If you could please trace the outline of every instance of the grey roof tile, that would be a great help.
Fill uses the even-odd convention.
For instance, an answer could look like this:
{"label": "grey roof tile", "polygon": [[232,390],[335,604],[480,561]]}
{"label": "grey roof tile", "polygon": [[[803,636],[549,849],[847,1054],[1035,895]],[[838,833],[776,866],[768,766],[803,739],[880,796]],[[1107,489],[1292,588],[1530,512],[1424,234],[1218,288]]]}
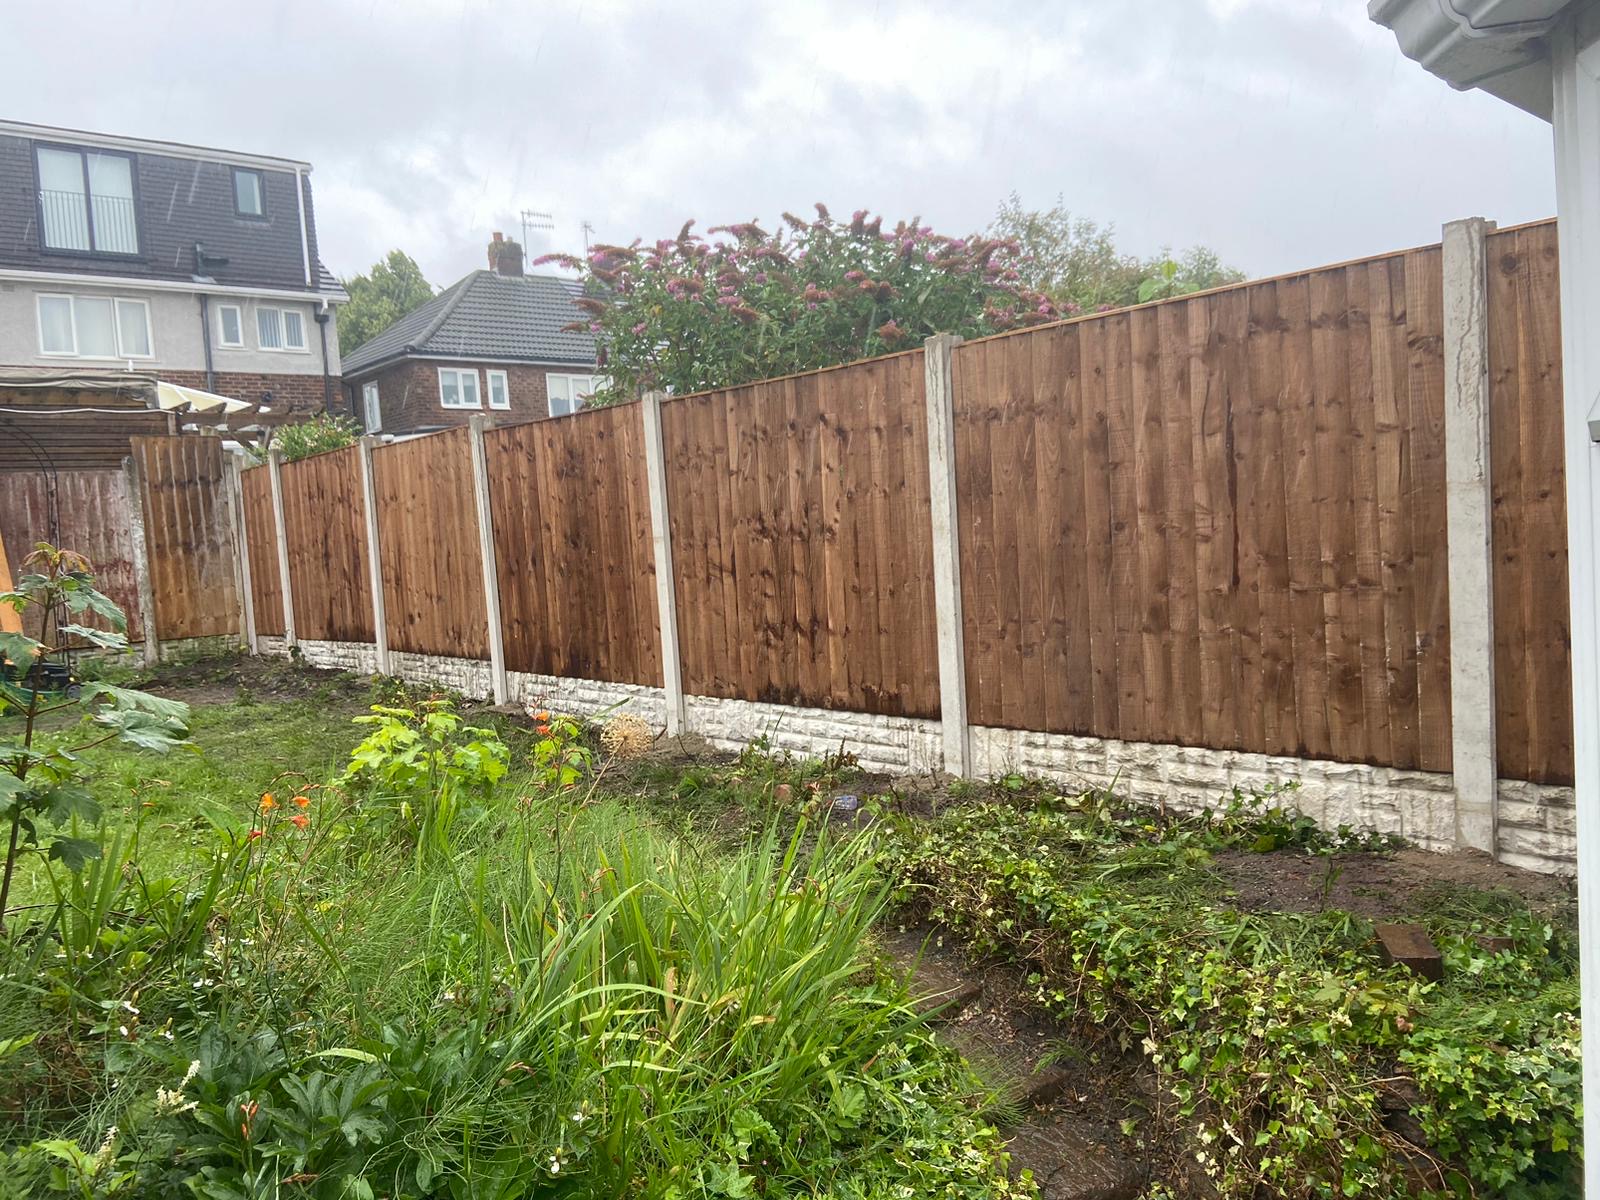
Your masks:
{"label": "grey roof tile", "polygon": [[548,275],[500,276],[486,269],[473,272],[343,358],[343,373],[348,376],[409,353],[468,358],[549,363],[593,364],[596,360],[596,342],[589,333],[565,331],[561,327],[584,317],[572,302],[583,294],[579,282]]}

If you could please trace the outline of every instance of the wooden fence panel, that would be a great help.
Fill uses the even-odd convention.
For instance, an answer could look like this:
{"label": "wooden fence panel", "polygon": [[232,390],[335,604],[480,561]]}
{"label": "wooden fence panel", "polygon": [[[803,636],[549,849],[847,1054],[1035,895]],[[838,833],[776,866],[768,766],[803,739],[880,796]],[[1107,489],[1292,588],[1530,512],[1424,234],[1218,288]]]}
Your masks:
{"label": "wooden fence panel", "polygon": [[364,501],[357,447],[351,446],[281,466],[286,530],[297,638],[359,642],[372,642],[375,637],[366,538]]}
{"label": "wooden fence panel", "polygon": [[263,465],[241,471],[241,496],[250,565],[252,606],[256,631],[259,636],[283,637],[286,631],[283,610],[278,558],[275,520],[273,511],[269,470]]}
{"label": "wooden fence panel", "polygon": [[222,483],[223,452],[220,437],[155,436],[131,438],[131,452],[138,458],[143,479],[143,511],[158,638],[171,639],[225,635],[239,632],[239,599],[232,536],[232,520]]}
{"label": "wooden fence panel", "polygon": [[381,563],[390,649],[404,652],[479,659],[488,659],[487,624],[467,429],[463,428],[377,448],[373,454],[380,532]]}
{"label": "wooden fence panel", "polygon": [[485,435],[507,666],[509,670],[660,686],[662,675],[652,536],[639,405],[632,404],[581,412],[570,417],[489,430]]}
{"label": "wooden fence panel", "polygon": [[1501,776],[1557,784],[1573,782],[1569,598],[1568,594],[1558,261],[1554,221],[1491,233],[1488,238],[1494,570],[1493,568],[1497,749]]}
{"label": "wooden fence panel", "polygon": [[922,355],[920,351],[840,368],[667,401],[661,408],[685,692],[692,694],[926,717],[939,713]]}
{"label": "wooden fence panel", "polygon": [[[87,469],[54,472],[32,471],[0,471],[0,535],[14,582],[32,569],[23,564],[38,542],[45,541],[81,554],[92,564],[98,588],[125,611],[129,638],[137,641],[142,635],[142,611],[133,564],[129,499],[125,473],[121,470]],[[30,623],[26,631],[37,636],[38,628]]]}
{"label": "wooden fence panel", "polygon": [[1442,309],[1439,251],[1434,247],[960,345],[954,353],[957,461],[969,708],[975,724],[1449,770],[1449,658],[1444,507]]}

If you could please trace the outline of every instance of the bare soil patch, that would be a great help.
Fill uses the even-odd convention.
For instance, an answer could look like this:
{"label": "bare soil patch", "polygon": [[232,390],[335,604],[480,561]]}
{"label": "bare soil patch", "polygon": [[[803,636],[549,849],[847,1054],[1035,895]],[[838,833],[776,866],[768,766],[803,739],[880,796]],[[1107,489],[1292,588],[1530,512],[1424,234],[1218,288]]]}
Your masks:
{"label": "bare soil patch", "polygon": [[1572,894],[1572,883],[1560,877],[1531,872],[1492,861],[1487,855],[1466,851],[1439,853],[1405,847],[1392,853],[1350,852],[1325,856],[1279,851],[1265,853],[1231,850],[1216,853],[1211,866],[1232,892],[1232,903],[1243,911],[1311,913],[1338,909],[1371,919],[1418,913],[1441,888],[1464,887],[1487,891],[1509,890],[1538,905],[1559,905]]}

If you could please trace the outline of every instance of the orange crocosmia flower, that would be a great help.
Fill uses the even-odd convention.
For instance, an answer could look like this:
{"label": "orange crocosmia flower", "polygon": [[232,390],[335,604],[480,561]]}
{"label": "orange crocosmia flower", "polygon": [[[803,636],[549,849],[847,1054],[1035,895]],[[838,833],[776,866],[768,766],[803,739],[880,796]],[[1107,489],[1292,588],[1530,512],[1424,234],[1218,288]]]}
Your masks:
{"label": "orange crocosmia flower", "polygon": [[277,803],[275,799],[271,793],[262,794],[260,806],[262,810],[270,810],[276,807]]}
{"label": "orange crocosmia flower", "polygon": [[537,727],[537,732],[543,735],[548,735],[551,731],[551,726],[547,723],[540,723]]}
{"label": "orange crocosmia flower", "polygon": [[310,803],[309,798],[304,795],[296,795],[293,799],[293,803],[299,808],[304,809],[308,807]]}
{"label": "orange crocosmia flower", "polygon": [[303,813],[295,813],[288,818],[295,826],[302,830],[306,829],[309,824],[309,818]]}
{"label": "orange crocosmia flower", "polygon": [[264,831],[258,828],[254,828],[249,831],[248,836],[250,840],[258,839],[263,836]]}

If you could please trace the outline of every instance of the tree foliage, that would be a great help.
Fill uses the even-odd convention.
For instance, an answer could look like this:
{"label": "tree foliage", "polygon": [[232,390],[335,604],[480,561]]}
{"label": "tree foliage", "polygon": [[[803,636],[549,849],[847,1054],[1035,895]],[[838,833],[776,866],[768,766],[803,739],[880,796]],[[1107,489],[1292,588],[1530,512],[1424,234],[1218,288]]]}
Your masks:
{"label": "tree foliage", "polygon": [[351,298],[340,314],[338,324],[340,354],[348,354],[433,297],[433,290],[415,261],[400,249],[393,249],[365,275],[357,275],[342,282]]}
{"label": "tree foliage", "polygon": [[349,417],[328,413],[319,413],[308,420],[276,427],[266,444],[251,449],[257,461],[265,461],[268,451],[273,448],[283,451],[285,460],[292,462],[354,444],[361,432],[355,421]]}
{"label": "tree foliage", "polygon": [[1094,311],[1183,295],[1241,280],[1244,274],[1223,264],[1214,250],[1198,245],[1176,256],[1167,247],[1146,260],[1120,251],[1115,243],[1114,228],[1071,213],[1058,195],[1056,203],[1046,210],[1025,209],[1019,195],[1014,192],[1001,205],[989,230],[991,236],[1015,243],[1020,249],[1016,264],[1023,285],[1049,295],[1055,304],[1067,310]]}
{"label": "tree foliage", "polygon": [[1068,313],[1022,282],[1017,244],[994,236],[941,236],[915,218],[885,229],[883,219],[858,210],[848,221],[834,219],[820,203],[814,221],[786,214],[778,231],[769,233],[753,221],[710,229],[711,240],[694,233],[692,220],[675,236],[649,245],[595,246],[586,261],[558,254],[537,261],[561,263],[584,273],[588,296],[578,301],[587,318],[574,327],[589,330],[603,344],[610,387],[597,398],[602,404],[656,388],[680,393],[738,384],[916,347],[932,333],[947,332],[973,337],[1055,319]]}

